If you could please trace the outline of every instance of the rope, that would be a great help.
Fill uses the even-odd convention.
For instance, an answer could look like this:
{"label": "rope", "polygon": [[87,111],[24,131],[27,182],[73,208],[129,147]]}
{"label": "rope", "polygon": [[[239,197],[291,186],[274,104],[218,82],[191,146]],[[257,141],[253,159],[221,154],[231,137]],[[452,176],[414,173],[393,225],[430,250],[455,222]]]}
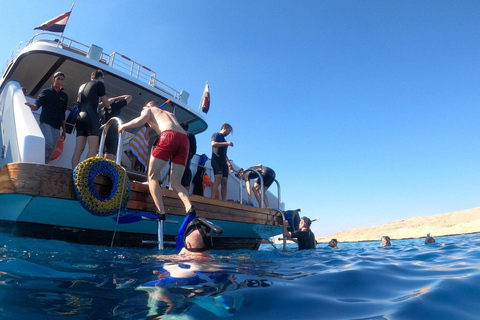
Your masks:
{"label": "rope", "polygon": [[122,167],[125,173],[124,175],[123,184],[122,194],[119,205],[118,209],[117,216],[114,233],[113,234],[111,244],[111,248],[113,248],[114,239],[115,239],[117,231],[121,209],[123,201],[123,195],[125,191],[126,185],[126,181],[127,173],[125,169],[125,168]]}

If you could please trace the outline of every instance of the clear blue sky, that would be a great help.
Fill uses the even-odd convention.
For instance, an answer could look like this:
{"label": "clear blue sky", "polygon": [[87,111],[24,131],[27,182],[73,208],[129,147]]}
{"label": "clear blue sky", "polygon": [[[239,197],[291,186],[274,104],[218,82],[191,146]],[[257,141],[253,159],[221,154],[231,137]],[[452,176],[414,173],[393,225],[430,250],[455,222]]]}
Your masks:
{"label": "clear blue sky", "polygon": [[[117,51],[156,71],[159,78],[173,87],[190,93],[190,106],[197,109],[206,79],[210,82],[212,107],[205,117],[209,125],[208,131],[197,136],[198,152],[210,154],[210,137],[226,121],[234,127],[234,133],[227,138],[235,144],[227,153],[234,162],[244,167],[260,163],[274,168],[282,188],[282,198],[290,209],[301,208],[304,215],[322,218],[312,226],[317,236],[327,236],[337,231],[381,224],[385,222],[466,209],[480,205],[480,111],[480,2],[476,0],[452,1],[392,1],[379,0],[363,1],[285,0],[267,1],[155,1],[80,1],[76,3],[64,35],[87,44],[94,43],[109,53]],[[20,41],[30,39],[36,26],[70,9],[72,1],[18,1],[2,2],[0,25],[1,34],[0,58],[5,60]]]}

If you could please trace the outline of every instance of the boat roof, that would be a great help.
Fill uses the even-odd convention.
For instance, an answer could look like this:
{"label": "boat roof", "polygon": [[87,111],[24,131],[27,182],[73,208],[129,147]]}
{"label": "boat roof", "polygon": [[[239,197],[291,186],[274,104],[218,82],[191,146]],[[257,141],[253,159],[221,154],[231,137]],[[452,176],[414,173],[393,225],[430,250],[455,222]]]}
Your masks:
{"label": "boat roof", "polygon": [[180,123],[189,123],[189,132],[197,134],[206,130],[208,126],[202,116],[187,105],[188,93],[183,91],[179,92],[156,78],[156,73],[150,69],[117,52],[106,55],[100,47],[93,45],[88,46],[68,38],[49,33],[37,33],[29,42],[21,42],[8,61],[2,73],[1,89],[6,81],[11,80],[18,81],[27,91],[26,95],[35,98],[43,89],[52,86],[53,73],[61,70],[65,75],[64,90],[69,96],[68,109],[72,108],[76,103],[79,87],[90,79],[91,72],[100,68],[106,73],[105,84],[107,97],[112,97],[129,94],[133,97],[132,102],[122,109],[122,121],[127,122],[139,115],[146,102],[151,99],[157,99],[161,104],[167,100],[172,99],[171,103],[163,108],[168,111],[173,112]]}

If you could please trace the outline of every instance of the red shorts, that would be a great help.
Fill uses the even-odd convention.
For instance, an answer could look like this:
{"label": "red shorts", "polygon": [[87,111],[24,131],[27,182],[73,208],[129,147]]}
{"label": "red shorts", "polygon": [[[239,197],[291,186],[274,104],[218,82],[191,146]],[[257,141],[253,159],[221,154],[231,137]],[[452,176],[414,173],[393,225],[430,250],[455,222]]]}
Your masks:
{"label": "red shorts", "polygon": [[189,140],[186,134],[171,130],[168,130],[161,133],[159,141],[152,152],[152,156],[158,159],[162,160],[167,161],[171,160],[171,162],[177,164],[185,166],[187,161],[189,150]]}

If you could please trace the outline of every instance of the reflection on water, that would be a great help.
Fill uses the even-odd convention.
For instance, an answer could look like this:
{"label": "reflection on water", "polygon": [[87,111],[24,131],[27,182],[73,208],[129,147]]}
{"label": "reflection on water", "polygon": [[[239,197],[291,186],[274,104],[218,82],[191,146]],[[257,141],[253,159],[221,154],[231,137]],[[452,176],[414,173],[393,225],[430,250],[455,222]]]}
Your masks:
{"label": "reflection on water", "polygon": [[292,244],[286,252],[277,251],[269,245],[262,246],[259,251],[213,251],[214,261],[179,261],[173,250],[165,250],[160,257],[155,250],[112,248],[78,245],[61,242],[29,239],[0,234],[3,246],[0,250],[0,308],[3,319],[87,319],[214,319],[221,318],[242,319],[477,319],[480,307],[477,301],[480,294],[480,235],[472,235],[437,238],[434,244],[424,245],[422,239],[393,241],[392,247],[382,248],[378,242],[352,243],[340,243],[337,251],[321,243],[316,250],[298,252]]}

